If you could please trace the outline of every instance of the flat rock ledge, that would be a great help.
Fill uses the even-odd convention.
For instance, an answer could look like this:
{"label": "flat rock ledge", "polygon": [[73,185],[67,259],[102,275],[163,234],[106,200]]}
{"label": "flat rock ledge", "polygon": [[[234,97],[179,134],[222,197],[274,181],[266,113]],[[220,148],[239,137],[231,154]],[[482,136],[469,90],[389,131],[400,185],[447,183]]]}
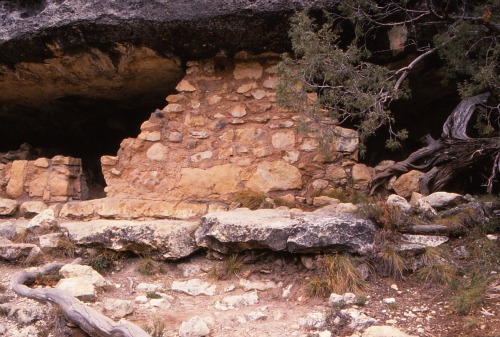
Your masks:
{"label": "flat rock ledge", "polygon": [[151,255],[153,259],[160,260],[175,260],[187,257],[199,249],[195,242],[193,234],[200,223],[194,222],[171,220],[139,221],[115,220],[95,220],[87,222],[71,222],[61,223],[60,227],[66,230],[71,241],[78,245],[98,246],[118,251],[132,251],[138,254]]}
{"label": "flat rock ledge", "polygon": [[269,249],[275,251],[285,251],[297,253],[346,252],[364,255],[372,251],[376,227],[370,220],[364,219],[352,214],[331,214],[297,213],[287,210],[260,210],[238,209],[230,212],[216,212],[207,214],[201,218],[200,226],[195,233],[196,243],[200,246],[225,254],[235,251],[240,251],[248,249]]}

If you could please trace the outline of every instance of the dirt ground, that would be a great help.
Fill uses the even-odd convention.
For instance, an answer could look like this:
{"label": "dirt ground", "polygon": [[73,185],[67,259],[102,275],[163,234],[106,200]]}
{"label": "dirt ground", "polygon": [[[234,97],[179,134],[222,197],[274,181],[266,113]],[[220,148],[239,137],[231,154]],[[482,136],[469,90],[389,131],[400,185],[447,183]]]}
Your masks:
{"label": "dirt ground", "polygon": [[[317,271],[305,268],[298,255],[267,253],[246,254],[243,258],[246,263],[233,274],[219,279],[214,276],[227,267],[227,261],[210,260],[202,253],[176,263],[153,263],[149,269],[156,269],[155,275],[147,276],[137,272],[146,261],[137,257],[130,257],[119,262],[113,271],[103,274],[112,285],[99,293],[97,302],[89,304],[98,309],[102,308],[100,302],[105,298],[113,298],[134,300],[138,295],[146,295],[136,290],[138,283],[149,283],[161,285],[162,289],[156,292],[166,295],[168,304],[161,307],[147,307],[135,302],[133,313],[125,318],[141,326],[160,321],[165,323],[165,336],[173,337],[178,335],[180,324],[194,316],[211,317],[214,323],[209,324],[211,337],[244,336],[260,337],[305,336],[317,336],[317,332],[329,329],[333,336],[351,336],[354,332],[341,325],[329,324],[326,328],[311,330],[300,325],[298,320],[313,312],[324,312],[333,319],[342,308],[328,306],[328,298],[309,297],[305,291],[306,284],[317,275]],[[495,275],[497,280],[490,284],[482,304],[468,315],[462,316],[453,312],[448,292],[438,287],[424,287],[412,277],[399,281],[381,277],[368,279],[369,286],[364,294],[366,301],[363,305],[350,304],[344,308],[354,308],[375,319],[377,325],[392,325],[412,335],[423,337],[500,337],[500,278]],[[218,310],[216,303],[226,296],[240,295],[245,293],[240,284],[240,278],[255,281],[274,281],[279,287],[264,291],[258,291],[258,303],[230,310]],[[193,296],[171,290],[172,281],[186,281],[196,278],[216,285],[216,294],[212,296],[203,295]],[[7,288],[10,276],[21,269],[19,265],[0,263],[0,284]],[[15,323],[4,315],[0,315],[0,323],[9,329]],[[11,298],[11,302],[24,300],[16,298],[12,291],[7,289],[1,296]],[[78,329],[73,327],[67,335],[74,336],[86,336]],[[283,291],[291,285],[290,294],[284,298]],[[393,297],[396,302],[387,304],[382,300]],[[48,308],[55,310],[54,306],[43,304]],[[134,283],[130,293],[131,279]]]}

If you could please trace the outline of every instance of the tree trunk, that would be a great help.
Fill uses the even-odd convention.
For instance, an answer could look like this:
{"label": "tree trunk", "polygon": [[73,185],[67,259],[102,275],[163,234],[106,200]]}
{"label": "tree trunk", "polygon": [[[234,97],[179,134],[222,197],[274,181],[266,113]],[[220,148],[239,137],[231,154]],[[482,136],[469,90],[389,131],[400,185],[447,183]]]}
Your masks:
{"label": "tree trunk", "polygon": [[41,288],[33,289],[26,286],[25,283],[32,281],[38,276],[56,272],[64,265],[61,263],[51,263],[35,271],[22,271],[14,274],[11,280],[11,287],[16,294],[44,302],[50,301],[58,305],[61,309],[65,316],[87,333],[93,337],[152,337],[136,325],[125,320],[123,320],[117,323],[88,306],[84,304],[74,297],[65,292],[58,289],[48,288]]}
{"label": "tree trunk", "polygon": [[[494,161],[499,154],[500,139],[496,138],[469,138],[466,133],[467,126],[477,104],[482,104],[487,101],[489,94],[485,93],[464,100],[458,104],[443,126],[443,133],[440,139],[435,140],[427,134],[424,140],[426,146],[416,151],[403,161],[394,164],[376,175],[370,183],[371,193],[375,192],[377,188],[393,175],[407,172],[411,170],[419,170],[427,173],[420,179],[420,192],[425,195],[442,189],[452,180],[466,170],[470,169],[476,165],[481,165],[486,161]],[[494,174],[499,169],[498,165],[493,165]]]}

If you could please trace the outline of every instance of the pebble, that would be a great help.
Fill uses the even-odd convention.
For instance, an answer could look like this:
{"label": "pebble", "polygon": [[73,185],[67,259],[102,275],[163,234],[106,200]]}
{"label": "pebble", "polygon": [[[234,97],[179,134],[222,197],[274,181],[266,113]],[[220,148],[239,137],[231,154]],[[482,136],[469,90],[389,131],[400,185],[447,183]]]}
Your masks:
{"label": "pebble", "polygon": [[395,298],[385,298],[384,297],[383,302],[387,304],[391,304],[396,302]]}

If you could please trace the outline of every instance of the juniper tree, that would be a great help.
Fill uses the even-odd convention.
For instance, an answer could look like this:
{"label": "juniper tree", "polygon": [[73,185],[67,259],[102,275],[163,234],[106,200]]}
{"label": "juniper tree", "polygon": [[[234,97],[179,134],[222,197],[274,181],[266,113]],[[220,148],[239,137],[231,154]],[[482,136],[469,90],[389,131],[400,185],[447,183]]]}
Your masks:
{"label": "juniper tree", "polygon": [[[442,64],[443,80],[456,82],[460,94],[465,103],[461,111],[457,108],[447,122],[450,133],[443,132],[443,138],[455,139],[455,128],[463,129],[463,138],[469,139],[464,131],[472,115],[471,111],[478,110],[476,127],[487,141],[487,154],[493,161],[488,191],[499,169],[498,138],[500,87],[500,2],[496,0],[384,0],[345,0],[332,2],[330,10],[319,13],[298,12],[292,19],[290,35],[294,53],[284,57],[278,68],[282,79],[278,89],[278,102],[286,107],[305,113],[304,130],[315,131],[324,145],[329,142],[335,131],[331,124],[349,124],[357,127],[362,143],[384,125],[388,132],[386,146],[390,148],[397,148],[408,135],[407,131],[394,129],[395,117],[392,108],[395,101],[412,98],[408,84],[408,75],[425,59],[431,57],[438,58]],[[433,159],[443,148],[438,146],[415,160],[411,159],[399,173],[416,167],[429,172],[434,166]],[[447,184],[448,177],[437,184],[434,177],[427,179],[424,190],[432,191]],[[408,61],[404,66],[394,67],[392,62],[398,53],[404,53]],[[471,151],[481,150],[485,145],[481,142],[465,146]],[[491,143],[492,137],[496,137],[496,143]],[[469,112],[464,111],[466,105]],[[427,138],[428,144],[433,143]]]}

